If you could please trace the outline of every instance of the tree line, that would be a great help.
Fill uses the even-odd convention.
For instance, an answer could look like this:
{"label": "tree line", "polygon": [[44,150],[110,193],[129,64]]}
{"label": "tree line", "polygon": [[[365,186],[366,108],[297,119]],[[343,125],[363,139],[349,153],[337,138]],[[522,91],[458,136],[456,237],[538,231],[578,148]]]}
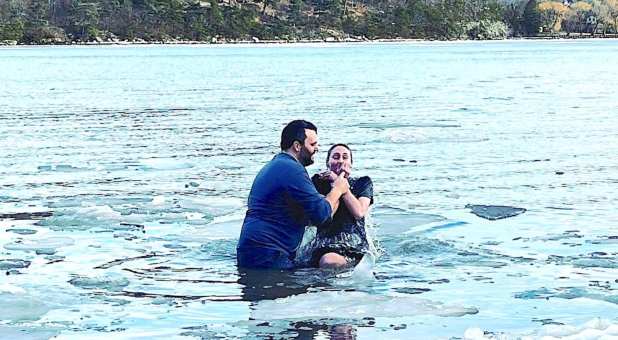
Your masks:
{"label": "tree line", "polygon": [[355,39],[400,38],[437,39],[500,39],[509,36],[532,36],[562,33],[597,34],[615,33],[618,29],[618,0],[587,0],[562,2],[547,0],[0,0],[0,41],[12,41],[20,43],[59,43],[97,41],[197,41],[244,40]]}

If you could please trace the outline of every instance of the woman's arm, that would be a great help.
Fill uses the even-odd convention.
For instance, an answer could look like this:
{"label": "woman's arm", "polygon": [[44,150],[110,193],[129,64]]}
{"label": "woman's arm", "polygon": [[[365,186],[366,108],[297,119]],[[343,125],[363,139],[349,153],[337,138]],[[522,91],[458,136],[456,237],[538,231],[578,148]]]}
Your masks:
{"label": "woman's arm", "polygon": [[342,196],[344,203],[354,218],[358,220],[364,217],[369,209],[370,204],[371,202],[369,198],[365,197],[356,198],[351,191],[349,191]]}

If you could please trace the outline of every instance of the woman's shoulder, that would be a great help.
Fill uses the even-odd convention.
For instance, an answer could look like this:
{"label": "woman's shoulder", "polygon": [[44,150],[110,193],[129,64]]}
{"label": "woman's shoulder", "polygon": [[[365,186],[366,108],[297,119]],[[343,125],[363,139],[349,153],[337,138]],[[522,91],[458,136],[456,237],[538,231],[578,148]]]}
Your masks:
{"label": "woman's shoulder", "polygon": [[373,184],[371,178],[368,176],[363,176],[355,178],[355,183],[360,186],[370,185],[372,186]]}

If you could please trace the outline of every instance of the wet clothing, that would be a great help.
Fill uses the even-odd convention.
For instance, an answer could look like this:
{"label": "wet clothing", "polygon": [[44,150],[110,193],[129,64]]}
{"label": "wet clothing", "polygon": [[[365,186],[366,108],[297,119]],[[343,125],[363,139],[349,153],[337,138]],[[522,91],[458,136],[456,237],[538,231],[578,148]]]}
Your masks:
{"label": "wet clothing", "polygon": [[[342,198],[337,210],[331,220],[324,224],[317,231],[316,237],[309,246],[311,250],[311,256],[310,265],[318,267],[320,258],[325,254],[331,252],[337,253],[347,258],[349,262],[356,263],[370,250],[365,229],[365,217],[356,220],[349,211]],[[373,184],[369,177],[366,176],[358,178],[349,178],[350,189],[356,198],[365,197],[370,198],[370,204],[373,204]],[[320,179],[319,175],[313,175],[312,180],[319,193],[326,195],[332,189],[329,181]]]}
{"label": "wet clothing", "polygon": [[289,154],[282,152],[276,156],[260,170],[254,181],[248,199],[248,208],[243,224],[237,248],[237,260],[239,267],[250,268],[265,268],[292,269],[297,249],[302,239],[305,227],[310,224],[321,225],[330,220],[332,209],[331,205],[320,195],[311,181],[305,167]]}

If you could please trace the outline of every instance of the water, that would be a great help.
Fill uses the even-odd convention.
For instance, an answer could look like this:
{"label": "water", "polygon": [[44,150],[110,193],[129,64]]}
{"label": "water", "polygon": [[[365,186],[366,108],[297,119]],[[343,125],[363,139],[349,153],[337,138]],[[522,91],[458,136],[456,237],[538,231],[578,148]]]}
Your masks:
{"label": "water", "polygon": [[[0,49],[0,267],[5,272],[0,281],[0,314],[0,332],[4,337],[73,339],[78,338],[359,338],[505,338],[601,334],[614,337],[618,321],[618,189],[617,131],[618,45],[610,40],[473,43],[342,44],[273,46],[25,47]],[[346,142],[354,149],[354,173],[372,177],[376,195],[371,218],[376,227],[376,240],[385,253],[374,262],[374,279],[364,271],[363,280],[354,280],[354,274],[302,270],[282,277],[271,273],[254,282],[235,268],[235,248],[248,190],[257,171],[275,154],[282,125],[299,117],[317,123],[322,150],[310,174],[323,168],[324,151],[331,143]],[[472,214],[466,204],[515,206],[528,210],[519,216],[489,222]]]}

